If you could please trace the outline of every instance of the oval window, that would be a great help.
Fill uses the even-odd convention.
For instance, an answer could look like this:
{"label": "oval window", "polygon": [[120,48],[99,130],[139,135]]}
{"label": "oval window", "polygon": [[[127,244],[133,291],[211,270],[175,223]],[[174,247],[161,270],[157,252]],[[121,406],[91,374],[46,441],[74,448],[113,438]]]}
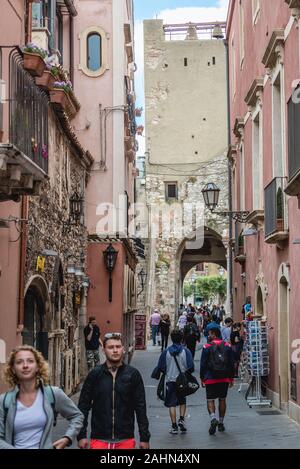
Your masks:
{"label": "oval window", "polygon": [[97,33],[92,33],[88,35],[87,40],[87,68],[92,71],[96,71],[100,69],[102,65],[101,48],[101,41],[102,43],[101,35]]}

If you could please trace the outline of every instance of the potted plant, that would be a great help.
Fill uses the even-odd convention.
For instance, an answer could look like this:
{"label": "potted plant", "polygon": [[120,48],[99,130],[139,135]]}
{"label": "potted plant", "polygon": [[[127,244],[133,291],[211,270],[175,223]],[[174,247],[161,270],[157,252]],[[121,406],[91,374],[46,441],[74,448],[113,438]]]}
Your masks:
{"label": "potted plant", "polygon": [[69,116],[73,116],[76,112],[73,104],[69,97],[69,93],[71,92],[72,88],[72,83],[69,81],[55,81],[51,90],[50,91],[50,100],[55,106],[57,108],[65,110],[69,115]]}
{"label": "potted plant", "polygon": [[238,255],[244,255],[244,238],[242,234],[242,232],[239,236],[238,241]]}
{"label": "potted plant", "polygon": [[58,79],[59,74],[58,67],[53,66],[49,65],[46,65],[46,69],[44,71],[42,76],[40,77],[36,77],[36,84],[44,89],[49,90],[53,87],[54,84]]}
{"label": "potted plant", "polygon": [[284,198],[283,193],[281,188],[279,188],[277,194],[277,227],[276,225],[277,231],[284,231]]}
{"label": "potted plant", "polygon": [[23,47],[23,54],[24,68],[33,76],[41,77],[42,76],[46,66],[44,59],[47,57],[47,51],[43,49],[32,43],[30,43]]}

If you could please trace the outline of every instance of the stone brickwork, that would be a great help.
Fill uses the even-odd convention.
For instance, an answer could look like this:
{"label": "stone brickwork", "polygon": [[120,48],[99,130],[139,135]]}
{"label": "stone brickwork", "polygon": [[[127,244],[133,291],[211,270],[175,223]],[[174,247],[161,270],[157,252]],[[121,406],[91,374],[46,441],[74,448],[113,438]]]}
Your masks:
{"label": "stone brickwork", "polygon": [[[177,308],[178,270],[180,269],[181,255],[180,249],[186,239],[200,227],[207,227],[212,229],[222,236],[227,228],[227,220],[205,209],[202,223],[193,219],[192,228],[187,227],[183,229],[181,238],[167,238],[166,226],[162,227],[159,238],[152,240],[148,240],[147,247],[149,252],[148,261],[148,274],[152,293],[148,293],[149,308],[158,307],[162,313],[167,312],[173,316]],[[197,203],[203,203],[202,189],[210,177],[221,190],[218,211],[227,210],[228,186],[227,158],[223,156],[206,164],[193,176],[182,178],[178,184],[178,201],[180,206],[191,212]],[[149,167],[146,182],[147,206],[151,205],[156,209],[165,205],[165,176],[149,174],[150,171],[155,172]],[[180,233],[182,220],[178,219],[174,224],[174,231]],[[150,267],[152,255],[155,259],[154,270]],[[154,224],[152,219],[150,234],[154,231]],[[191,213],[187,218],[192,220]]]}
{"label": "stone brickwork", "polygon": [[[70,226],[70,197],[76,192],[84,195],[86,181],[86,168],[79,156],[74,151],[65,137],[53,113],[49,122],[49,178],[43,185],[39,197],[30,198],[29,205],[28,238],[26,254],[26,272],[25,283],[27,292],[33,287],[40,290],[39,284],[43,283],[47,286],[48,296],[45,290],[41,296],[44,302],[45,318],[42,318],[43,330],[48,333],[48,355],[52,376],[52,383],[63,387],[68,391],[73,391],[78,383],[78,370],[75,362],[86,358],[78,353],[84,349],[80,335],[80,314],[84,299],[85,290],[81,287],[79,277],[67,273],[67,264],[71,262],[76,265],[85,266],[87,249],[87,235],[83,217],[80,223]],[[44,269],[37,269],[37,262],[38,256],[43,256],[44,250],[53,251],[51,255],[44,256],[45,261]],[[26,328],[26,300],[25,295],[25,334]]]}

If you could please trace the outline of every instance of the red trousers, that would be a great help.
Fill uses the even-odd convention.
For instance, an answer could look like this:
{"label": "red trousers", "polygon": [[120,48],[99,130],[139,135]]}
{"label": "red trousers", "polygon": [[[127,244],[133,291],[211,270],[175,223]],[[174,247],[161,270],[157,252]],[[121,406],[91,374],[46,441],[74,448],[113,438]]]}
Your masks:
{"label": "red trousers", "polygon": [[99,440],[92,439],[90,443],[90,449],[97,450],[115,449],[119,450],[128,449],[135,449],[136,443],[134,439],[125,440],[121,442],[116,443],[106,442]]}

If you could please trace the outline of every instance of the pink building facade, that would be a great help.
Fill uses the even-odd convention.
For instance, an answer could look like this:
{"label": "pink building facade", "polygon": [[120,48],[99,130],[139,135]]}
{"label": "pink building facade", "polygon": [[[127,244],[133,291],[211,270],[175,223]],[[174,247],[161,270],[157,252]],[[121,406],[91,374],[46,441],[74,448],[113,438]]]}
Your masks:
{"label": "pink building facade", "polygon": [[[268,381],[268,391],[275,405],[286,411],[292,418],[300,422],[300,366],[297,360],[300,334],[300,318],[298,312],[299,298],[300,246],[296,243],[300,236],[300,216],[298,200],[300,195],[299,116],[299,92],[297,88],[300,82],[299,37],[300,2],[296,0],[275,0],[271,2],[260,0],[232,0],[229,7],[227,33],[230,62],[230,92],[232,141],[231,156],[233,171],[233,209],[249,211],[248,226],[236,225],[234,276],[234,312],[236,320],[241,320],[242,307],[247,297],[251,298],[255,316],[267,321],[269,328],[271,371]],[[241,235],[245,227],[251,229],[246,237]]]}
{"label": "pink building facade", "polygon": [[[90,286],[87,302],[87,316],[96,316],[102,335],[108,332],[124,332],[126,350],[130,355],[133,351],[134,339],[134,315],[136,311],[136,267],[137,261],[131,241],[126,239],[134,234],[128,229],[132,219],[131,210],[134,202],[135,158],[137,147],[136,136],[134,74],[135,70],[133,41],[134,37],[133,0],[128,0],[95,2],[87,0],[74,2],[79,13],[75,25],[75,56],[77,64],[74,70],[74,79],[79,100],[82,104],[81,111],[76,118],[75,126],[79,130],[80,140],[93,154],[95,161],[91,171],[86,197],[86,217],[89,236],[88,259],[88,273],[90,280]],[[110,243],[118,253],[115,267],[112,273],[112,299],[109,298],[109,276],[103,254]]]}

